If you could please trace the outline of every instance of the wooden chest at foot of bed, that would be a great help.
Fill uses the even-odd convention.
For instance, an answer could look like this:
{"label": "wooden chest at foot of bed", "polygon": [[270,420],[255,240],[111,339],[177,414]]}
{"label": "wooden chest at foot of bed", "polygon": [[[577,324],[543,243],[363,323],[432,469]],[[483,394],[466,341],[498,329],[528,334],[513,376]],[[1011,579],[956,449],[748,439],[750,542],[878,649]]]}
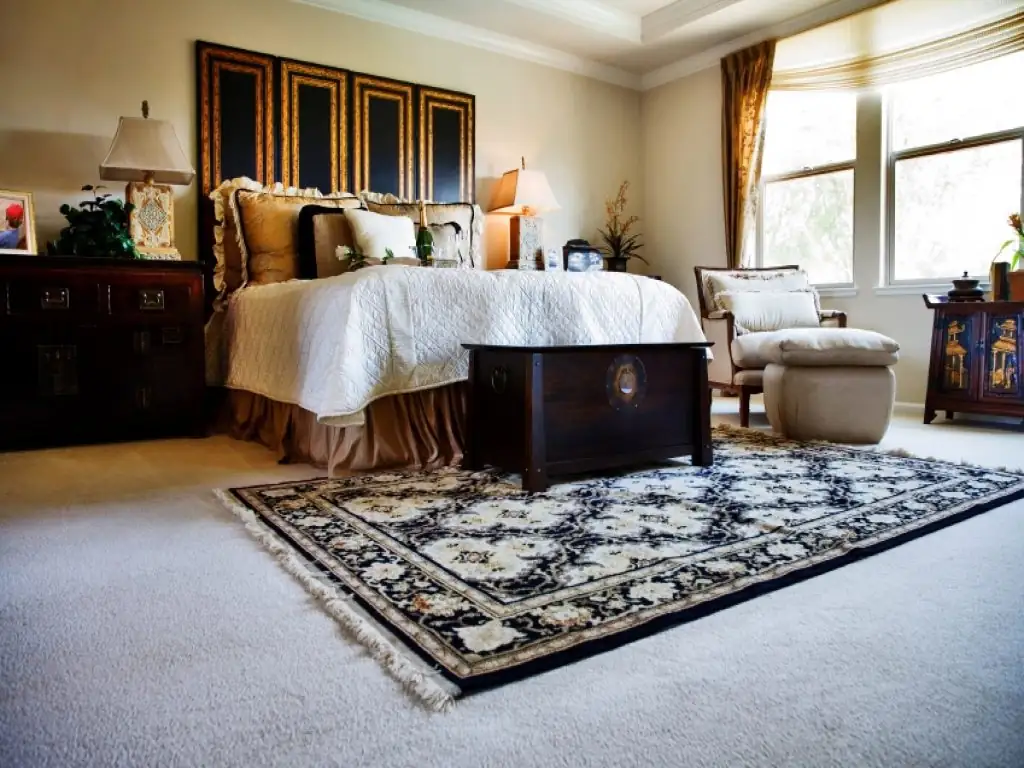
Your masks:
{"label": "wooden chest at foot of bed", "polygon": [[710,394],[707,381],[706,342],[698,343],[546,347],[463,346],[470,350],[468,436],[463,467],[476,470],[491,465],[523,473],[523,487],[531,492],[547,489],[551,476],[587,472],[690,455],[697,465],[711,465]]}

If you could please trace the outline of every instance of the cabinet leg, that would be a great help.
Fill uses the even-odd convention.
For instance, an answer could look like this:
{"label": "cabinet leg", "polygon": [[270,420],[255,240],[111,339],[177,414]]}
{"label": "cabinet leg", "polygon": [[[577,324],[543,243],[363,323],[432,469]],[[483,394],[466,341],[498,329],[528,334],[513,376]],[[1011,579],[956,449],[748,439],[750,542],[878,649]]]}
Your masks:
{"label": "cabinet leg", "polygon": [[945,416],[947,420],[953,420],[954,418],[954,411],[948,410],[945,411]]}
{"label": "cabinet leg", "polygon": [[528,469],[523,472],[523,489],[531,493],[543,492],[547,490],[550,484],[548,478],[547,472],[542,469],[532,470]]}
{"label": "cabinet leg", "polygon": [[713,466],[713,453],[711,444],[705,444],[695,448],[691,458],[691,462],[693,466]]}
{"label": "cabinet leg", "polygon": [[928,424],[932,423],[936,415],[936,410],[926,407],[925,409],[923,423]]}

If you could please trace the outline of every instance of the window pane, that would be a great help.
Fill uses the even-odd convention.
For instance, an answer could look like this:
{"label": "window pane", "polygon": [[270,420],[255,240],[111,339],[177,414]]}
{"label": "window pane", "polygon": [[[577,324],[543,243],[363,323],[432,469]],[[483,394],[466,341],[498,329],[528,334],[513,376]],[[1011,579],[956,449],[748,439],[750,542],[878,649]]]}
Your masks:
{"label": "window pane", "polygon": [[766,184],[763,205],[763,221],[764,233],[763,266],[798,264],[807,271],[814,284],[849,284],[853,282],[853,170],[845,170],[832,173]]}
{"label": "window pane", "polygon": [[892,87],[890,92],[893,118],[893,149],[898,150],[946,142],[1024,126],[1024,101],[1019,92],[1020,75],[1024,70],[1024,51],[983,63]]}
{"label": "window pane", "polygon": [[999,245],[1010,237],[1011,231],[1006,222],[1009,214],[1021,208],[1022,141],[1017,140],[979,147],[962,149],[897,162],[895,170],[895,220],[894,279],[901,280],[935,278],[944,280],[961,275],[965,271],[974,276],[985,276]]}
{"label": "window pane", "polygon": [[856,95],[844,92],[770,92],[767,103],[763,173],[767,175],[796,171],[809,167],[852,161],[856,154]]}

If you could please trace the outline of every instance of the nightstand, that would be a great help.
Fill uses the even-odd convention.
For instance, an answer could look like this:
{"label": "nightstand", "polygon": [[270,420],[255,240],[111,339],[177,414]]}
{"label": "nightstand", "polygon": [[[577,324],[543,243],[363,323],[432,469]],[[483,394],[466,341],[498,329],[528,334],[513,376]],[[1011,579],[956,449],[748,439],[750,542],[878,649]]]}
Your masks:
{"label": "nightstand", "polygon": [[0,450],[203,433],[204,363],[204,322],[203,277],[199,263],[66,257],[0,256],[0,286],[4,308],[0,316],[0,356],[4,369],[0,381]]}

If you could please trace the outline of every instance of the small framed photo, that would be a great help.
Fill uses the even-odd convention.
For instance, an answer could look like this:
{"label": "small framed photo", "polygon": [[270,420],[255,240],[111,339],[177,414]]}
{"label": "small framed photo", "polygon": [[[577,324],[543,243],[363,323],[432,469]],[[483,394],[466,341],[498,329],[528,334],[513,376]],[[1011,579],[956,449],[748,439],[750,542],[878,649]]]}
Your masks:
{"label": "small framed photo", "polygon": [[563,260],[565,271],[570,272],[583,272],[602,271],[604,267],[603,255],[599,249],[582,240],[570,240],[563,248]]}
{"label": "small framed photo", "polygon": [[557,249],[552,248],[546,250],[544,253],[544,271],[563,271],[563,261],[562,256]]}
{"label": "small framed photo", "polygon": [[37,255],[34,207],[31,193],[0,189],[0,254]]}

